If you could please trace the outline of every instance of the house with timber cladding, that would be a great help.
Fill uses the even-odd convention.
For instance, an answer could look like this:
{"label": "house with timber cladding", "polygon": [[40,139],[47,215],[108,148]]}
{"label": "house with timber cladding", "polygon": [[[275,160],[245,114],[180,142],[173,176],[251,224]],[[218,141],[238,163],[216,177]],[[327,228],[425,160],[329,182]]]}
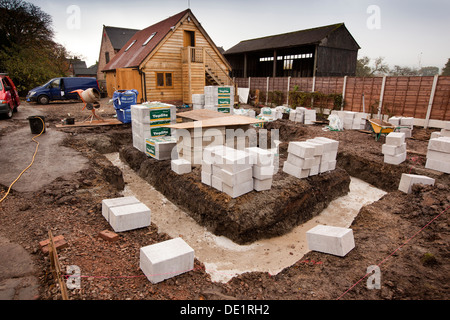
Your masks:
{"label": "house with timber cladding", "polygon": [[139,91],[138,102],[147,101],[159,101],[178,105],[180,104],[192,104],[192,94],[203,94],[205,85],[231,85],[233,80],[229,77],[231,70],[231,66],[218,48],[203,28],[190,9],[188,9],[135,33],[108,64],[102,70],[105,74],[108,96],[111,97],[116,90],[124,90],[135,89]]}

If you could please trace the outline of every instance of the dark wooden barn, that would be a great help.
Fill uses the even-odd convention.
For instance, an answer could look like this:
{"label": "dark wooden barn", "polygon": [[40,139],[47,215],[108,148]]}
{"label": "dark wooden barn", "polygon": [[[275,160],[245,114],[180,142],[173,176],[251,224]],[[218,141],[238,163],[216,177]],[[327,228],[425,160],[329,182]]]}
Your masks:
{"label": "dark wooden barn", "polygon": [[358,51],[360,47],[343,23],[271,36],[242,41],[228,50],[224,54],[232,66],[232,77],[278,77],[349,76],[355,76]]}

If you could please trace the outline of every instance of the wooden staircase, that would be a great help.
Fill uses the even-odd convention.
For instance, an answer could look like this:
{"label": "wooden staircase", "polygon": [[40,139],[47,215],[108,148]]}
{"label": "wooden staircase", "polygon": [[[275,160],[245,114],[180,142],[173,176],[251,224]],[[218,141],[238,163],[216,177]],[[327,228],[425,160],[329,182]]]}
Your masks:
{"label": "wooden staircase", "polygon": [[205,62],[204,60],[205,68],[205,75],[207,83],[214,85],[224,86],[225,85],[230,86],[228,85],[233,85],[233,80],[231,79],[226,71],[222,69],[205,49]]}

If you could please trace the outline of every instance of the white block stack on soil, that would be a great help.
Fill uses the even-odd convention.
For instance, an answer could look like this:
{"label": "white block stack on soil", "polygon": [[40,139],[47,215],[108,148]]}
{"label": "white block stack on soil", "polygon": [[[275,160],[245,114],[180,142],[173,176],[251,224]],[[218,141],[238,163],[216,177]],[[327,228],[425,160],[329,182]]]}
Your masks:
{"label": "white block stack on soil", "polygon": [[440,137],[438,138],[434,138],[429,140],[427,155],[427,159],[426,163],[425,168],[434,170],[446,173],[450,173],[450,137]]}
{"label": "white block stack on soil", "polygon": [[140,248],[140,268],[148,279],[148,280],[154,284],[192,270],[194,266],[194,251],[181,237]]}
{"label": "white block stack on soil", "polygon": [[398,190],[402,191],[406,193],[411,193],[413,184],[417,184],[434,185],[435,181],[435,179],[425,176],[421,175],[409,174],[403,173],[401,177],[400,183],[398,189]]}
{"label": "white block stack on soil", "polygon": [[440,132],[434,132],[431,134],[431,138],[448,137],[450,137],[450,121],[446,121],[444,125],[444,129],[443,127]]}
{"label": "white block stack on soil", "polygon": [[272,185],[274,171],[275,173],[274,162],[275,154],[270,150],[266,150],[255,147],[247,148],[244,150],[238,150],[225,146],[214,146],[205,148],[203,158],[201,175],[202,183],[210,186],[222,192],[227,193],[230,197],[235,198],[245,194],[253,190],[260,191],[269,190]]}
{"label": "white block stack on soil", "polygon": [[405,133],[401,132],[390,132],[386,137],[386,143],[382,147],[382,152],[384,155],[384,162],[391,164],[398,165],[406,160],[407,153],[406,150]]}
{"label": "white block stack on soil", "polygon": [[250,156],[250,161],[253,165],[252,172],[253,182],[253,186],[254,190],[259,191],[270,190],[272,186],[273,181],[273,177],[275,170],[275,155],[272,151],[263,149],[258,147],[252,147],[246,149],[246,150]]}
{"label": "white block stack on soil", "polygon": [[330,171],[335,170],[336,166],[336,160],[339,142],[334,140],[323,137],[317,137],[306,141],[296,142],[290,142],[288,148],[288,157],[283,166],[283,171],[300,179]]}
{"label": "white block stack on soil", "polygon": [[131,106],[131,111],[133,146],[141,152],[146,152],[146,139],[164,136],[171,135],[171,129],[163,127],[166,125],[176,123],[176,106],[159,102],[150,102]]}
{"label": "white block stack on soil", "polygon": [[395,126],[400,127],[399,132],[405,133],[405,137],[407,138],[411,138],[412,136],[414,122],[414,118],[412,117],[407,117],[395,116],[388,119],[389,123]]}
{"label": "white block stack on soil", "polygon": [[303,107],[297,107],[297,108],[290,111],[289,116],[289,120],[303,124],[305,121],[305,112],[307,109]]}
{"label": "white block stack on soil", "polygon": [[108,222],[110,221],[109,216],[110,218],[110,208],[120,206],[139,203],[141,202],[138,199],[133,196],[129,196],[127,197],[122,197],[102,200],[102,214],[104,217]]}
{"label": "white block stack on soil", "polygon": [[344,130],[361,130],[365,129],[366,121],[369,115],[368,113],[349,111],[344,111],[338,110],[340,111],[333,110],[330,114],[337,115],[340,119]]}
{"label": "white block stack on soil", "polygon": [[330,254],[342,257],[352,250],[355,246],[354,238],[352,229],[330,226],[322,225],[318,225],[306,232],[308,245],[309,250]]}

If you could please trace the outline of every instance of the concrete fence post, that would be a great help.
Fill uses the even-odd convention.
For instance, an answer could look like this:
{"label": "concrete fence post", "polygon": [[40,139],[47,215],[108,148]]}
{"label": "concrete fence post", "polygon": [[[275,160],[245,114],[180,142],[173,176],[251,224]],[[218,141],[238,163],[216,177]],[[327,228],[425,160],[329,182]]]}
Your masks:
{"label": "concrete fence post", "polygon": [[381,118],[381,114],[383,101],[385,89],[386,79],[388,77],[384,76],[383,75],[383,80],[380,94],[380,98],[378,110],[378,119],[382,120]]}
{"label": "concrete fence post", "polygon": [[428,107],[425,121],[424,128],[426,129],[428,127],[430,118],[435,95],[437,86],[439,76],[435,74],[434,78],[432,88],[430,95]]}
{"label": "concrete fence post", "polygon": [[347,81],[347,76],[344,76],[343,86],[342,97],[341,110],[344,110],[345,98],[346,89]]}

